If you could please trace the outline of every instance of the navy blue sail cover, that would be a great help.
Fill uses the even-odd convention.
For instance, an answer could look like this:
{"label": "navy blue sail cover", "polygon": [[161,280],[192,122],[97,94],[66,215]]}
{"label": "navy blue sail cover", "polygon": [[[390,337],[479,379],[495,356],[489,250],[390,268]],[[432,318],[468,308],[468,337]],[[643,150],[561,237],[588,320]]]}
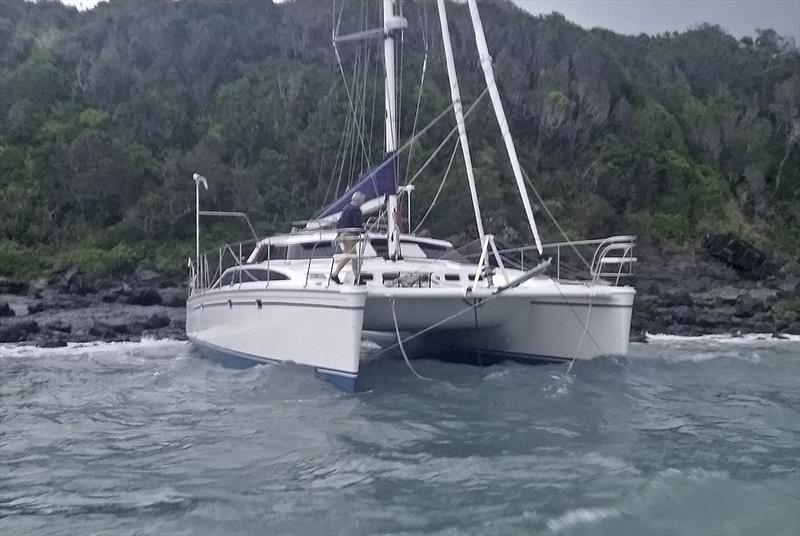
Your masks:
{"label": "navy blue sail cover", "polygon": [[396,163],[396,152],[386,156],[382,162],[363,173],[359,178],[356,184],[338,199],[325,206],[314,218],[322,218],[339,212],[350,203],[353,194],[358,191],[362,192],[365,196],[365,201],[381,197],[387,194],[395,194],[397,190]]}

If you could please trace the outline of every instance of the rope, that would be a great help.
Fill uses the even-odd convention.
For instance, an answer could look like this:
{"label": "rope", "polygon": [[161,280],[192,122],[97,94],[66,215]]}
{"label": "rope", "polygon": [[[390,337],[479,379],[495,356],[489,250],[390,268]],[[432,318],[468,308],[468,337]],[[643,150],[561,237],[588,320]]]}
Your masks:
{"label": "rope", "polygon": [[[590,321],[590,314],[591,316],[593,297],[594,293],[592,291],[589,296],[589,304],[587,312],[586,321],[584,325],[584,330],[576,348],[575,352],[566,372],[566,375],[570,373],[577,357],[578,352],[583,344],[585,337],[588,332]],[[592,337],[592,340],[597,347],[597,344]],[[570,303],[570,307],[572,307]]]}
{"label": "rope", "polygon": [[434,207],[442,191],[454,161],[454,159],[458,149],[458,142],[454,146],[449,162],[439,187],[428,209],[416,227],[411,233],[414,234],[421,228],[427,218],[430,214]]}
{"label": "rope", "polygon": [[391,296],[390,302],[397,341],[399,347],[406,364],[411,372],[419,379],[430,381],[436,381],[433,379],[419,374],[412,366],[404,348],[402,339],[400,335],[395,306],[395,297]]}

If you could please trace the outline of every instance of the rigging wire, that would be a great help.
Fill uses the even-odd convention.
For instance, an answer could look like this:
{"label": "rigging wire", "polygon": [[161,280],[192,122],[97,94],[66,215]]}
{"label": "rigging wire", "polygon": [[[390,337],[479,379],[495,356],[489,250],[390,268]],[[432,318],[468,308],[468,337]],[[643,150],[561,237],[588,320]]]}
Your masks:
{"label": "rigging wire", "polygon": [[[357,118],[357,113],[354,107],[353,100],[347,81],[339,51],[335,41],[333,43],[335,54],[339,68],[344,84],[351,113]],[[369,167],[371,167],[369,156],[366,153],[366,145],[360,129],[358,129],[359,139],[361,143],[362,149],[364,151]]]}
{"label": "rigging wire", "polygon": [[417,226],[412,232],[412,234],[416,234],[432,211],[441,193],[442,192],[457,153],[459,145],[457,141],[456,141],[447,167],[439,187],[431,203],[424,216],[420,220]]}
{"label": "rigging wire", "polygon": [[528,176],[524,169],[521,169],[523,177],[536,196],[538,202],[548,216],[554,224],[565,240],[570,246],[581,260],[587,268],[591,270],[591,267],[589,263],[572,242],[567,235],[545,203],[542,197]]}
{"label": "rigging wire", "polygon": [[320,146],[320,160],[317,177],[317,182],[314,197],[314,204],[317,205],[319,203],[319,199],[324,165],[326,153],[324,145],[326,144],[328,134],[330,130],[332,105],[336,89],[338,85],[338,79],[327,96],[327,104],[328,104],[325,115],[325,127]]}
{"label": "rigging wire", "polygon": [[[420,19],[420,26],[422,30],[422,37],[424,45],[424,55],[421,73],[421,78],[418,93],[413,124],[411,137],[413,138],[416,130],[421,102],[422,93],[426,75],[429,52],[429,47],[426,33],[426,26],[423,24],[421,11],[418,4],[417,9]],[[413,144],[409,149],[405,171],[404,182],[407,182],[413,150]],[[423,10],[427,4],[423,2]],[[426,21],[427,19],[427,11],[425,11],[426,15]]]}
{"label": "rigging wire", "polygon": [[[450,138],[456,134],[458,129],[457,126],[452,128],[445,138],[421,167],[415,174],[407,184],[409,185],[413,184],[423,171],[431,162],[433,159],[444,146]],[[488,88],[486,88],[466,111],[464,114],[464,120],[468,117],[478,104],[488,92]],[[431,125],[430,125],[423,129],[417,137],[421,136]],[[453,105],[452,103],[447,109],[451,109]]]}

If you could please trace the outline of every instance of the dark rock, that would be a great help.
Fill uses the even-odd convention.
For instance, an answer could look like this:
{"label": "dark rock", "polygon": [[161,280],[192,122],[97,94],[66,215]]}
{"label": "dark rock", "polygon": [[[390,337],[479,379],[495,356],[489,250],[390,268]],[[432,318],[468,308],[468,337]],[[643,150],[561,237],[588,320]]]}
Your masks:
{"label": "dark rock", "polygon": [[776,331],[772,333],[771,337],[775,339],[786,340],[787,340],[790,338]]}
{"label": "dark rock", "polygon": [[44,311],[46,307],[43,301],[37,301],[27,306],[28,314],[35,314]]}
{"label": "dark rock", "polygon": [[768,259],[766,254],[740,238],[729,233],[720,235],[706,235],[703,240],[703,246],[709,254],[735,269],[745,276],[755,279],[761,279],[775,273],[775,266]]}
{"label": "dark rock", "polygon": [[29,335],[39,331],[39,326],[37,322],[29,320],[21,320],[8,323],[0,326],[0,343],[5,342],[20,342],[26,340]]}
{"label": "dark rock", "polygon": [[82,343],[91,342],[97,340],[97,337],[92,335],[85,331],[82,331],[70,334],[67,339],[70,342]]}
{"label": "dark rock", "polygon": [[766,333],[771,332],[775,330],[775,323],[770,313],[764,312],[757,312],[750,317],[741,319],[741,327],[749,332]]}
{"label": "dark rock", "polygon": [[755,301],[748,297],[743,297],[740,301],[736,303],[734,315],[741,318],[747,318],[752,317],[756,310],[757,305]]}
{"label": "dark rock", "polygon": [[143,324],[144,329],[157,329],[166,327],[170,325],[171,321],[169,317],[163,314],[155,313],[145,320]]}
{"label": "dark rock", "polygon": [[693,300],[691,296],[687,291],[680,289],[675,290],[671,289],[672,290],[662,292],[658,300],[659,305],[668,307],[685,306],[693,306]]}
{"label": "dark rock", "polygon": [[161,296],[163,305],[170,307],[185,307],[188,296],[188,291],[184,288],[167,288],[159,291]]}
{"label": "dark rock", "polygon": [[50,286],[62,293],[84,296],[97,291],[91,280],[77,268],[71,268],[62,273],[52,275],[49,281]]}
{"label": "dark rock", "polygon": [[119,335],[128,333],[129,329],[128,323],[101,321],[95,320],[93,324],[89,329],[88,333],[93,336],[104,339],[116,339]]}
{"label": "dark rock", "polygon": [[683,324],[695,324],[697,317],[697,315],[694,309],[689,307],[685,305],[681,305],[672,309],[671,313],[674,318],[678,323]]}
{"label": "dark rock", "polygon": [[153,288],[147,288],[137,289],[127,298],[127,304],[148,306],[161,304],[162,300],[161,295]]}
{"label": "dark rock", "polygon": [[11,279],[4,277],[0,277],[0,294],[25,295],[29,292],[29,286],[27,283]]}
{"label": "dark rock", "polygon": [[7,324],[3,325],[0,325],[0,343],[4,343],[19,342],[25,340],[27,337],[27,333],[20,327],[15,324]]}
{"label": "dark rock", "polygon": [[4,301],[0,301],[0,317],[11,317],[15,316],[15,312],[10,306],[8,302]]}
{"label": "dark rock", "polygon": [[55,320],[44,325],[45,329],[51,331],[55,331],[63,333],[70,333],[72,330],[72,326],[60,320]]}
{"label": "dark rock", "polygon": [[107,292],[102,294],[101,293],[100,299],[104,302],[109,303],[113,303],[117,301],[120,295],[114,292]]}
{"label": "dark rock", "polygon": [[137,282],[143,285],[158,287],[163,286],[167,281],[165,276],[156,270],[150,265],[146,263],[140,263],[137,267],[134,273],[134,277]]}
{"label": "dark rock", "polygon": [[700,326],[692,324],[676,324],[669,327],[668,333],[675,335],[686,336],[699,336],[705,334],[706,330],[702,329]]}
{"label": "dark rock", "polygon": [[647,334],[643,329],[638,331],[632,331],[629,338],[629,342],[644,343],[648,343]]}
{"label": "dark rock", "polygon": [[62,347],[67,346],[67,336],[59,333],[52,336],[46,338],[42,341],[36,345],[42,348],[51,348]]}

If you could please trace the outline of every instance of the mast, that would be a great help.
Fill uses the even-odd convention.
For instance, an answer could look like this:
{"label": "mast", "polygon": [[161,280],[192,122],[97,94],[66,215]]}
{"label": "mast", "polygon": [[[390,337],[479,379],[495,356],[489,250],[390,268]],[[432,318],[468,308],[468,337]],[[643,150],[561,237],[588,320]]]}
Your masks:
{"label": "mast", "polygon": [[498,123],[502,134],[528,221],[532,231],[539,254],[542,255],[542,246],[537,227],[533,215],[527,191],[524,182],[514,143],[510,133],[506,117],[496,84],[493,71],[492,60],[488,50],[476,0],[468,0],[469,9],[476,39],[477,46],[484,75]]}
{"label": "mast", "polygon": [[483,244],[484,232],[477,194],[471,157],[466,131],[459,88],[454,61],[445,4],[445,0],[437,0],[438,9],[444,47],[454,113],[456,120],[462,153],[466,170],[478,233]]}
{"label": "mast", "polygon": [[395,27],[394,0],[383,0],[384,46],[385,78],[385,153],[392,153],[396,151],[398,135],[396,111],[395,53],[395,44],[394,33]]}

